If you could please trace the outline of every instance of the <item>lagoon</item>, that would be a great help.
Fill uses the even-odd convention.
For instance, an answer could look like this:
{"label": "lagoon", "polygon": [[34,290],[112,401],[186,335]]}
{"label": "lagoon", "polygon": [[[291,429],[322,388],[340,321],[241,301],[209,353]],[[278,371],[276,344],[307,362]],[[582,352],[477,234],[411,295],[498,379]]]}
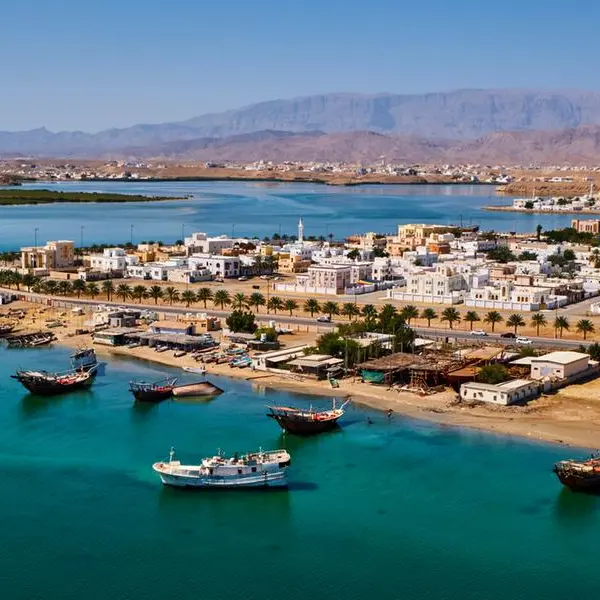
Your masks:
{"label": "lagoon", "polygon": [[[61,347],[0,351],[0,452],[2,557],[0,570],[4,596],[13,600],[65,600],[85,598],[108,600],[195,600],[348,599],[510,599],[593,597],[600,591],[600,577],[595,558],[600,515],[600,498],[578,495],[562,488],[550,470],[554,461],[565,456],[564,448],[395,417],[389,423],[385,415],[351,406],[340,431],[306,439],[284,436],[265,414],[265,403],[323,404],[326,400],[252,388],[247,382],[220,378],[217,383],[227,391],[211,401],[196,403],[167,402],[148,406],[134,405],[126,387],[132,378],[155,378],[175,371],[138,361],[110,358],[104,375],[87,391],[45,400],[30,396],[8,375],[20,366],[63,369],[69,352]],[[190,492],[162,488],[150,465],[165,457],[173,444],[181,458],[193,460],[222,448],[227,452],[285,446],[292,455],[289,492]]]}
{"label": "lagoon", "polygon": [[195,231],[203,231],[211,235],[267,236],[276,232],[295,234],[299,217],[304,219],[306,236],[327,236],[332,232],[336,238],[369,231],[393,233],[399,223],[421,222],[478,225],[485,230],[534,232],[538,222],[546,229],[569,226],[570,215],[546,215],[483,211],[483,205],[510,203],[510,198],[496,196],[493,186],[471,185],[379,185],[335,187],[320,184],[252,182],[70,182],[25,184],[24,188],[119,193],[180,197],[190,195],[189,199],[147,203],[117,204],[61,204],[18,206],[0,206],[0,250],[10,250],[35,243],[37,227],[37,241],[70,239],[79,244],[83,236],[84,244],[137,242],[154,239],[172,242]]}

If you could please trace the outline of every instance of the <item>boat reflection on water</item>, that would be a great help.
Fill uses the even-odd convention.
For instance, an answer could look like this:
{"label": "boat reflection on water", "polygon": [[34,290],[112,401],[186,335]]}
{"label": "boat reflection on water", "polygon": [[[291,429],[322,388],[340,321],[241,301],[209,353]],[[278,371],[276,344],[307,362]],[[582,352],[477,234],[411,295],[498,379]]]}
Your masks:
{"label": "boat reflection on water", "polygon": [[596,521],[596,514],[600,509],[600,495],[591,493],[577,493],[567,488],[562,488],[555,501],[554,512],[558,523],[566,528],[571,529],[575,527],[587,529],[591,523]]}

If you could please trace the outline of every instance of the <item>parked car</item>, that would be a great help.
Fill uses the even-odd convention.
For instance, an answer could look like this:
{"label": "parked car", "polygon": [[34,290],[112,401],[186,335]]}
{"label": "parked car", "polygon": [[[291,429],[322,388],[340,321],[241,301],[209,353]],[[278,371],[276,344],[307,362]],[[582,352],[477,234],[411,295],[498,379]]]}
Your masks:
{"label": "parked car", "polygon": [[502,333],[500,337],[505,338],[513,339],[517,337],[515,333],[511,332]]}
{"label": "parked car", "polygon": [[525,337],[517,337],[516,339],[516,343],[520,345],[531,345],[533,342],[529,338]]}
{"label": "parked car", "polygon": [[483,330],[479,329],[477,330],[472,330],[470,333],[470,335],[477,336],[487,336],[487,332]]}
{"label": "parked car", "polygon": [[331,321],[331,317],[328,315],[324,315],[326,316],[321,316],[316,319],[318,321],[316,322],[330,323]]}
{"label": "parked car", "polygon": [[247,281],[248,279],[248,277],[246,276],[240,276],[239,278],[238,276],[238,281]]}

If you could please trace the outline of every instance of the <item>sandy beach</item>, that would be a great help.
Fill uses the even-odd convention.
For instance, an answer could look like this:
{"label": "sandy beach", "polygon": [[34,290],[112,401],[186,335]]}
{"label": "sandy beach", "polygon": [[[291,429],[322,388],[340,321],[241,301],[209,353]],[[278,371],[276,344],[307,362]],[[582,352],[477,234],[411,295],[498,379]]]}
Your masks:
{"label": "sandy beach", "polygon": [[[380,410],[392,409],[394,413],[447,425],[479,429],[502,435],[512,435],[530,439],[590,449],[600,448],[600,380],[567,387],[555,394],[543,396],[525,406],[505,406],[467,405],[457,402],[457,394],[451,389],[425,396],[366,383],[354,378],[340,380],[340,388],[332,389],[329,382],[307,379],[295,374],[284,374],[233,368],[226,364],[212,364],[205,365],[208,377],[215,375],[231,377],[248,381],[258,388],[271,388],[312,395],[341,398],[350,398],[356,403]],[[9,308],[26,310],[27,314],[19,323],[19,331],[40,330],[47,318],[59,318],[65,323],[64,327],[54,328],[58,343],[74,347],[92,346],[93,340],[89,334],[75,335],[76,329],[82,328],[89,315],[79,316],[21,302],[11,304]],[[94,345],[99,356],[125,356],[177,368],[200,365],[188,356],[175,358],[170,351],[159,353],[148,347],[127,348]],[[281,343],[295,345],[306,341],[296,335],[291,337],[282,336]]]}

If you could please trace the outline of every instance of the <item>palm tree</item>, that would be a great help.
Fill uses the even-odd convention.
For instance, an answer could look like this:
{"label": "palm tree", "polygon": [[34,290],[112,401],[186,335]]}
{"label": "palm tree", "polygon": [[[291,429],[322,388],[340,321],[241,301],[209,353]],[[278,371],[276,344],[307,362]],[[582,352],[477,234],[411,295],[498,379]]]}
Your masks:
{"label": "palm tree", "polygon": [[156,285],[152,285],[148,291],[148,296],[155,300],[155,305],[157,305],[158,304],[158,300],[163,298],[163,290],[160,286]]}
{"label": "palm tree", "polygon": [[437,318],[438,316],[436,312],[433,308],[427,308],[422,311],[421,316],[422,319],[426,319],[428,323],[428,327],[432,326],[431,325],[431,321]]}
{"label": "palm tree", "polygon": [[417,308],[413,305],[406,305],[400,312],[401,317],[405,320],[408,325],[410,325],[410,321],[414,318],[418,318],[419,312]]}
{"label": "palm tree", "polygon": [[125,301],[130,298],[132,292],[131,287],[127,284],[119,284],[116,291],[116,295],[121,298],[123,302],[127,302]]}
{"label": "palm tree", "polygon": [[269,299],[269,300],[267,304],[267,309],[269,310],[273,310],[274,313],[277,314],[277,310],[282,310],[284,307],[284,303],[281,298],[277,297],[278,296],[274,296]]}
{"label": "palm tree", "polygon": [[379,319],[382,326],[387,329],[387,325],[397,316],[397,309],[393,305],[389,304],[385,304],[379,311]]}
{"label": "palm tree", "polygon": [[563,336],[563,330],[569,331],[570,327],[569,321],[566,317],[562,316],[557,316],[554,322],[554,326],[555,332],[559,330],[561,339]]}
{"label": "palm tree", "polygon": [[525,322],[523,318],[520,314],[514,314],[510,315],[506,322],[506,326],[514,328],[514,332],[516,336],[519,327],[525,326]]}
{"label": "palm tree", "polygon": [[298,303],[296,300],[292,299],[286,299],[284,305],[285,310],[289,311],[290,316],[293,316],[293,311],[298,309]]}
{"label": "palm tree", "polygon": [[504,320],[502,316],[499,312],[495,311],[489,311],[485,316],[483,320],[485,324],[491,324],[491,329],[493,334],[495,329],[495,325],[502,322]]}
{"label": "palm tree", "polygon": [[461,318],[459,311],[453,307],[448,307],[442,311],[440,320],[448,322],[450,329],[453,329],[453,324],[456,322],[460,322]]}
{"label": "palm tree", "polygon": [[248,304],[250,307],[254,307],[257,313],[259,312],[259,306],[263,306],[267,303],[263,294],[259,292],[255,292],[250,295],[248,300]]}
{"label": "palm tree", "polygon": [[213,302],[214,306],[220,306],[221,310],[223,310],[225,306],[231,303],[230,293],[225,290],[217,290],[214,295]]}
{"label": "palm tree", "polygon": [[70,281],[66,280],[63,280],[58,283],[57,287],[57,291],[59,295],[66,296],[71,293],[72,287]]}
{"label": "palm tree", "polygon": [[92,282],[91,282],[87,284],[86,289],[86,294],[90,296],[93,300],[96,296],[98,296],[100,292],[98,287],[96,283]]}
{"label": "palm tree", "polygon": [[481,320],[477,312],[475,311],[467,311],[465,315],[464,320],[470,324],[470,331],[471,329],[472,331],[474,322],[478,322]]}
{"label": "palm tree", "polygon": [[147,297],[147,291],[145,285],[135,285],[131,291],[130,296],[133,300],[138,300],[141,305],[142,300]]}
{"label": "palm tree", "polygon": [[540,327],[547,327],[547,319],[543,313],[538,312],[531,315],[531,326],[536,327],[536,335],[539,336]]}
{"label": "palm tree", "polygon": [[341,315],[348,316],[348,319],[351,320],[356,316],[360,315],[360,310],[355,303],[344,303],[341,310]]}
{"label": "palm tree", "polygon": [[337,302],[327,301],[321,307],[322,313],[329,315],[330,319],[335,315],[339,315],[339,306]]}
{"label": "palm tree", "polygon": [[[43,284],[43,288],[46,294],[50,295],[54,295],[56,293],[57,287],[57,282],[53,280],[46,280]],[[86,286],[86,291],[87,289],[87,284]]]}
{"label": "palm tree", "polygon": [[109,279],[104,281],[103,282],[101,286],[102,290],[106,295],[107,301],[111,301],[111,297],[114,292],[114,284],[112,280]]}
{"label": "palm tree", "polygon": [[38,279],[37,277],[31,274],[27,274],[25,275],[24,275],[22,283],[27,287],[27,291],[29,292],[33,286],[37,283]]}
{"label": "palm tree", "polygon": [[248,299],[244,293],[238,291],[233,297],[231,304],[232,308],[236,310],[242,310],[248,307]]}
{"label": "palm tree", "polygon": [[184,303],[185,301],[186,308],[189,308],[190,304],[194,303],[197,299],[197,297],[193,290],[187,289],[189,290],[185,290],[181,295],[181,298]]}
{"label": "palm tree", "polygon": [[80,298],[81,294],[85,291],[86,285],[85,281],[81,279],[77,279],[73,281],[72,286],[72,291],[77,294],[77,297]]}
{"label": "palm tree", "polygon": [[363,306],[361,310],[361,314],[364,318],[367,323],[370,324],[377,318],[378,314],[377,310],[374,305],[368,304]]}
{"label": "palm tree", "polygon": [[23,275],[20,274],[22,273],[16,272],[12,272],[11,277],[11,283],[15,285],[17,290],[21,289],[20,288],[20,284],[23,283]]}
{"label": "palm tree", "polygon": [[169,287],[164,288],[163,292],[164,298],[168,301],[170,305],[179,300],[179,292],[176,288],[172,286],[167,286]]}
{"label": "palm tree", "polygon": [[312,298],[307,300],[306,301],[303,306],[305,312],[309,312],[311,316],[312,317],[313,317],[315,312],[320,312],[321,308],[320,304],[319,303],[316,299]]}
{"label": "palm tree", "polygon": [[582,319],[577,322],[576,327],[577,332],[583,334],[583,339],[586,340],[588,333],[592,333],[595,331],[595,327],[593,323],[588,319]]}
{"label": "palm tree", "polygon": [[198,302],[203,302],[205,310],[207,307],[207,302],[213,300],[213,293],[211,289],[207,287],[201,287],[196,294],[196,298]]}

